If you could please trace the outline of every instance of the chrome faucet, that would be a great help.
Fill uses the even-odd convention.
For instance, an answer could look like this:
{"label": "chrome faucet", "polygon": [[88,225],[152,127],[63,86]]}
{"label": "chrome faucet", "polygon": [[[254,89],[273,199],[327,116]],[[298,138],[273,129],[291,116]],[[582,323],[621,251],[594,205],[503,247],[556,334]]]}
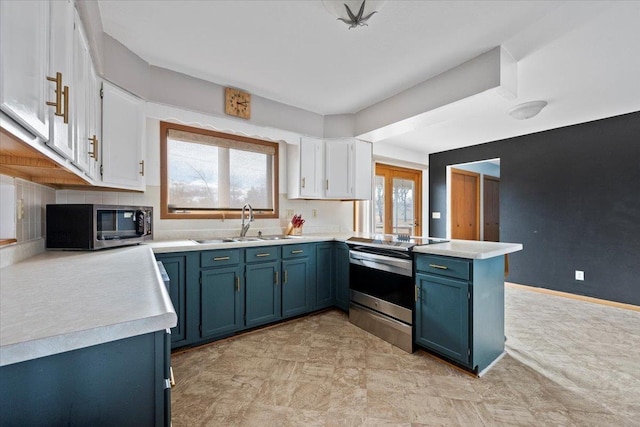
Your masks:
{"label": "chrome faucet", "polygon": [[[242,219],[242,223],[240,235],[241,237],[245,237],[248,230],[250,226],[250,223],[254,221],[254,217],[253,212],[251,205],[247,203],[243,206],[241,214]],[[245,211],[247,207],[249,210],[249,215],[248,222],[245,226]]]}

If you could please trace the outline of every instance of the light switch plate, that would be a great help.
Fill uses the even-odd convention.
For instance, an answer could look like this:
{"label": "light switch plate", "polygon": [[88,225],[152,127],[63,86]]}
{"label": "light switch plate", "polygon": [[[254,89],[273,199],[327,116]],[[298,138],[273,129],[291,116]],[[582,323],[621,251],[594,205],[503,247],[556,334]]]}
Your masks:
{"label": "light switch plate", "polygon": [[580,281],[584,281],[584,271],[576,270],[575,273],[575,280]]}

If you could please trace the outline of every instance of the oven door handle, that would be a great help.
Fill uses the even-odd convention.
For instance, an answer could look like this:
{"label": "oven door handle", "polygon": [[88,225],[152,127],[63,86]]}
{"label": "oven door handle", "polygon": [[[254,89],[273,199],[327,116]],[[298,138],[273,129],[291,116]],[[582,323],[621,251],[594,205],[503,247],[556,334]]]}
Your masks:
{"label": "oven door handle", "polygon": [[[351,250],[349,252],[352,262],[372,268],[394,272],[408,276],[412,276],[412,261],[408,260],[394,258]],[[391,268],[385,268],[381,266],[387,266]]]}

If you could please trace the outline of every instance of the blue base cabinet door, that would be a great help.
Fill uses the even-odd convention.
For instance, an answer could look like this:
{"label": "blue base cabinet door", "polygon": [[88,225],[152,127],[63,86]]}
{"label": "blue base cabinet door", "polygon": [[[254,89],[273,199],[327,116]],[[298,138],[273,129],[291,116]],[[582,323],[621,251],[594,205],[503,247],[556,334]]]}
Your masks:
{"label": "blue base cabinet door", "polygon": [[186,317],[187,313],[186,298],[186,256],[177,255],[173,256],[163,256],[157,255],[156,259],[162,262],[167,273],[170,279],[170,285],[169,294],[178,318],[176,327],[171,328],[171,340],[174,345],[180,345],[186,338]]}
{"label": "blue base cabinet door", "polygon": [[314,309],[320,309],[330,307],[335,304],[335,286],[334,247],[333,243],[321,243],[316,246],[316,283]]}
{"label": "blue base cabinet door", "polygon": [[305,313],[309,311],[309,297],[308,293],[309,289],[310,268],[308,258],[287,260],[282,261],[282,316],[285,318]]}
{"label": "blue base cabinet door", "polygon": [[201,317],[201,337],[205,338],[218,336],[232,333],[242,328],[243,319],[242,304],[244,298],[240,267],[235,266],[201,271],[201,297],[200,301]]}
{"label": "blue base cabinet door", "polygon": [[349,247],[344,243],[336,243],[334,255],[335,257],[335,276],[336,298],[336,305],[343,310],[348,311],[350,298],[349,291]]}
{"label": "blue base cabinet door", "polygon": [[265,263],[247,264],[246,266],[245,327],[252,327],[261,325],[279,320],[281,316],[280,262],[267,262]]}
{"label": "blue base cabinet door", "polygon": [[468,282],[425,274],[416,273],[416,343],[463,364],[469,366],[471,361],[470,346],[470,317],[469,313],[470,287]]}

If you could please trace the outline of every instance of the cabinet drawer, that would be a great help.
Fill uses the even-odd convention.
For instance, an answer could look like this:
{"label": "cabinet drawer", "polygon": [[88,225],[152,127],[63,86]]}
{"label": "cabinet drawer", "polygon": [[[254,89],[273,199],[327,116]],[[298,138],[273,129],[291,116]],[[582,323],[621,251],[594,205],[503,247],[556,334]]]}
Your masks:
{"label": "cabinet drawer", "polygon": [[425,256],[421,255],[416,258],[416,270],[422,272],[466,280],[470,280],[471,274],[471,262],[469,261],[455,258],[438,256]]}
{"label": "cabinet drawer", "polygon": [[246,262],[249,263],[267,261],[277,260],[279,257],[279,246],[267,246],[263,247],[250,248],[246,249]]}
{"label": "cabinet drawer", "polygon": [[241,261],[240,249],[233,249],[231,250],[225,250],[205,251],[201,253],[201,267],[212,267],[223,266],[237,264]]}
{"label": "cabinet drawer", "polygon": [[311,246],[308,244],[294,244],[290,245],[282,245],[282,257],[285,259],[295,258],[306,257],[310,256],[311,252]]}

